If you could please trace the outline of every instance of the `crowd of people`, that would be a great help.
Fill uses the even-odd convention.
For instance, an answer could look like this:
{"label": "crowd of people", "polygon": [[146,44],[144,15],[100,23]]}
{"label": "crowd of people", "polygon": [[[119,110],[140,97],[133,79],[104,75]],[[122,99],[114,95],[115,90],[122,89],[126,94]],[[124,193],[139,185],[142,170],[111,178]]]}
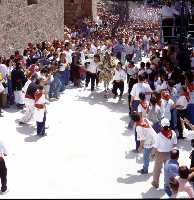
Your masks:
{"label": "crowd of people", "polygon": [[[179,155],[179,151],[173,148],[178,144],[177,139],[184,139],[184,128],[193,129],[194,119],[194,75],[192,68],[185,71],[178,65],[175,48],[174,46],[161,47],[160,42],[160,18],[161,8],[144,5],[129,10],[129,18],[126,24],[117,24],[119,16],[114,14],[102,4],[99,4],[98,11],[98,16],[96,20],[86,19],[71,26],[65,26],[64,31],[64,40],[45,41],[37,44],[29,43],[23,52],[15,51],[15,54],[7,58],[0,56],[0,117],[3,117],[2,109],[16,104],[18,110],[25,109],[24,115],[19,121],[20,125],[27,124],[35,117],[37,124],[37,135],[41,137],[46,135],[45,130],[46,112],[46,105],[53,100],[59,99],[64,90],[71,84],[75,87],[83,87],[87,88],[90,85],[92,93],[99,85],[103,83],[104,91],[104,97],[109,98],[108,94],[111,90],[112,97],[116,99],[119,95],[119,100],[123,99],[124,87],[126,83],[128,88],[129,118],[129,130],[134,131],[136,146],[134,153],[139,153],[143,151],[143,156],[144,164],[142,169],[137,172],[143,174],[147,174],[148,172],[150,157],[155,157],[155,165],[153,171],[153,180],[152,185],[157,188],[159,187],[159,179],[162,167],[164,162],[165,185],[164,186],[165,191],[168,196],[176,197],[179,191],[184,191],[188,193],[189,197],[194,197],[193,185],[193,164],[188,170],[187,166],[179,166],[178,161]],[[6,177],[3,173],[2,186],[2,192],[6,191]],[[6,168],[0,155],[0,169]],[[192,152],[190,160],[194,163],[194,155]],[[194,53],[191,56],[191,62],[193,61]],[[5,166],[1,168],[1,163]]]}

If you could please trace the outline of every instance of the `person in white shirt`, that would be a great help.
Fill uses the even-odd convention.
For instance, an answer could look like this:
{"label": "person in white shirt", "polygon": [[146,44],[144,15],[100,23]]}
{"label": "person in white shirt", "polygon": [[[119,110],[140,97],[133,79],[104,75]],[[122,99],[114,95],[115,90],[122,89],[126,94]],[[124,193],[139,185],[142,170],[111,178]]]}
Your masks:
{"label": "person in white shirt", "polygon": [[6,192],[7,190],[7,168],[5,163],[4,156],[7,156],[7,151],[3,143],[0,140],[0,170],[1,186],[1,192]]}
{"label": "person in white shirt", "polygon": [[113,99],[114,97],[115,99],[118,95],[117,91],[119,88],[120,92],[119,100],[121,100],[124,90],[124,82],[126,78],[126,73],[124,69],[122,68],[122,64],[120,61],[117,65],[115,72],[115,74],[113,80],[113,87],[112,92],[114,95]]}
{"label": "person in white shirt", "polygon": [[147,114],[149,110],[149,103],[146,99],[146,97],[144,93],[141,93],[139,94],[140,102],[138,106],[137,110],[141,117],[146,118],[147,116]]}
{"label": "person in white shirt", "polygon": [[183,129],[181,123],[181,118],[184,119],[187,115],[187,108],[189,100],[189,92],[188,94],[187,89],[186,87],[182,87],[182,90],[180,95],[176,102],[175,106],[177,110],[177,126],[178,132],[179,134],[178,139],[184,139],[183,134]]}
{"label": "person in white shirt", "polygon": [[70,66],[72,62],[72,56],[73,52],[71,48],[70,50],[70,43],[65,43],[64,49],[63,53],[65,54],[65,58],[67,65],[65,68],[65,77],[67,80],[66,79],[65,84],[68,84],[70,76]]}
{"label": "person in white shirt", "polygon": [[165,162],[169,159],[170,159],[170,152],[177,144],[177,140],[176,133],[172,130],[170,128],[170,122],[168,119],[164,118],[161,121],[161,128],[162,126],[160,133],[158,133],[155,139],[154,148],[154,149],[151,155],[155,157],[155,162],[153,174],[153,178],[152,185],[156,188],[160,187],[159,186],[159,180],[162,167]]}
{"label": "person in white shirt", "polygon": [[168,91],[162,91],[161,96],[162,97],[161,100],[161,108],[162,118],[167,118],[170,122],[171,120],[171,112],[175,105],[173,100],[172,100],[170,95]]}
{"label": "person in white shirt", "polygon": [[152,93],[152,89],[151,89],[149,84],[147,83],[145,83],[145,77],[143,75],[139,75],[138,78],[138,83],[134,84],[130,93],[131,97],[130,102],[130,108],[131,112],[136,111],[139,104],[139,94],[142,93],[140,92],[145,93],[146,97],[147,100],[149,101],[151,93]]}
{"label": "person in white shirt", "polygon": [[167,77],[168,79],[167,75],[161,74],[162,75],[158,76],[157,81],[156,79],[154,83],[155,91],[159,93],[162,91],[167,89],[168,88],[167,81]]}
{"label": "person in white shirt", "polygon": [[138,149],[138,152],[141,152],[143,149],[143,168],[140,170],[137,171],[142,174],[147,174],[148,172],[150,157],[151,152],[154,144],[155,138],[157,134],[152,127],[151,123],[148,119],[144,118],[143,118],[137,113],[133,113],[131,116],[132,119],[136,124],[137,139],[140,141],[140,145]]}
{"label": "person in white shirt", "polygon": [[91,59],[87,60],[88,65],[86,69],[87,70],[86,75],[85,87],[87,88],[90,81],[91,79],[91,91],[94,91],[95,82],[97,75],[98,65],[100,61],[100,56],[97,54],[95,54],[93,59]]}

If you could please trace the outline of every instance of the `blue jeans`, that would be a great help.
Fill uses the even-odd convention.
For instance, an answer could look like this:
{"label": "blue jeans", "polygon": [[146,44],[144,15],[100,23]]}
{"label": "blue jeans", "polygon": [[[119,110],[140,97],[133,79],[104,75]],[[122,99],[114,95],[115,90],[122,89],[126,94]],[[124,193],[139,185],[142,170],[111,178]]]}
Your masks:
{"label": "blue jeans", "polygon": [[138,106],[139,104],[139,100],[133,100],[131,108],[131,112],[137,111]]}
{"label": "blue jeans", "polygon": [[54,98],[52,97],[57,98],[58,98],[60,94],[60,92],[62,85],[60,79],[56,76],[55,76],[53,81],[51,82],[50,87],[49,94],[49,98]]}
{"label": "blue jeans", "polygon": [[138,140],[137,139],[137,131],[135,129],[135,139],[136,145],[136,149],[137,151],[140,145],[140,141]]}
{"label": "blue jeans", "polygon": [[165,193],[170,197],[171,195],[172,197],[172,192],[169,186],[164,186]]}
{"label": "blue jeans", "polygon": [[190,105],[189,103],[187,109],[188,117],[189,121],[194,125],[194,104],[190,103]]}
{"label": "blue jeans", "polygon": [[62,93],[65,89],[65,71],[63,71],[59,72],[60,76],[59,76],[61,84],[62,84],[61,87],[60,93],[61,91]]}
{"label": "blue jeans", "polygon": [[176,109],[172,109],[171,112],[171,119],[170,124],[172,125],[170,125],[173,130],[175,130],[177,126],[177,110]]}
{"label": "blue jeans", "polygon": [[146,172],[148,172],[149,163],[150,161],[150,156],[152,148],[144,148],[143,159],[143,164],[144,162],[143,166],[143,170]]}
{"label": "blue jeans", "polygon": [[70,70],[69,69],[65,69],[64,74],[64,84],[67,85],[69,84],[70,76]]}

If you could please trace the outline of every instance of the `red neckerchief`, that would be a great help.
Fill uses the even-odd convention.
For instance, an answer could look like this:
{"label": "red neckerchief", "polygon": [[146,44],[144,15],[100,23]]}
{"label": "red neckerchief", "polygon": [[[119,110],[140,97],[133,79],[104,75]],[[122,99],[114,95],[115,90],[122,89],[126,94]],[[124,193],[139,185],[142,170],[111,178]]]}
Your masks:
{"label": "red neckerchief", "polygon": [[166,91],[162,91],[161,95],[162,99],[166,100],[167,101],[171,98],[170,94]]}
{"label": "red neckerchief", "polygon": [[142,119],[138,122],[135,123],[137,124],[135,125],[140,126],[144,128],[150,128],[150,126],[147,120],[146,119]]}
{"label": "red neckerchief", "polygon": [[189,85],[188,83],[188,88],[190,92],[194,91],[194,83],[190,83]]}
{"label": "red neckerchief", "polygon": [[185,96],[188,102],[189,102],[190,98],[190,96],[188,92],[183,92],[179,95],[181,96]]}
{"label": "red neckerchief", "polygon": [[172,137],[172,130],[161,130],[161,132],[166,138],[171,139]]}
{"label": "red neckerchief", "polygon": [[148,107],[149,107],[149,103],[145,100],[143,101],[140,102],[140,103],[143,108],[143,109],[147,111]]}

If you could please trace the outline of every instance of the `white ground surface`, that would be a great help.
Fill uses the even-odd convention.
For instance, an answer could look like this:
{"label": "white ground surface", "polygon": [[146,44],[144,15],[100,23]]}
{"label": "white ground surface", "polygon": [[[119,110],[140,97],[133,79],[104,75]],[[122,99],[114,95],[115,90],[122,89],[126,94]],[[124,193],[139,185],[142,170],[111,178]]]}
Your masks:
{"label": "white ground surface", "polygon": [[[108,101],[103,97],[102,90],[98,90],[92,96],[89,90],[71,88],[66,90],[59,100],[51,103],[48,107],[47,124],[50,127],[47,132],[49,136],[39,139],[36,136],[36,132],[34,124],[27,126],[20,126],[14,121],[23,115],[13,108],[9,109],[4,112],[4,118],[0,118],[1,129],[0,132],[0,138],[5,144],[8,150],[9,154],[6,160],[8,171],[8,184],[9,192],[1,196],[4,198],[155,198],[159,198],[163,196],[163,176],[161,176],[161,181],[160,188],[157,190],[151,187],[152,175],[138,175],[137,170],[142,168],[142,153],[138,156],[130,151],[135,148],[134,135],[127,130],[128,120],[128,116],[127,95],[125,94],[123,102],[119,102],[110,98]],[[180,164],[189,164],[189,152],[191,151],[189,140],[184,140],[179,144],[181,151],[180,160]],[[153,162],[151,162],[149,171],[152,172],[153,168]]]}

